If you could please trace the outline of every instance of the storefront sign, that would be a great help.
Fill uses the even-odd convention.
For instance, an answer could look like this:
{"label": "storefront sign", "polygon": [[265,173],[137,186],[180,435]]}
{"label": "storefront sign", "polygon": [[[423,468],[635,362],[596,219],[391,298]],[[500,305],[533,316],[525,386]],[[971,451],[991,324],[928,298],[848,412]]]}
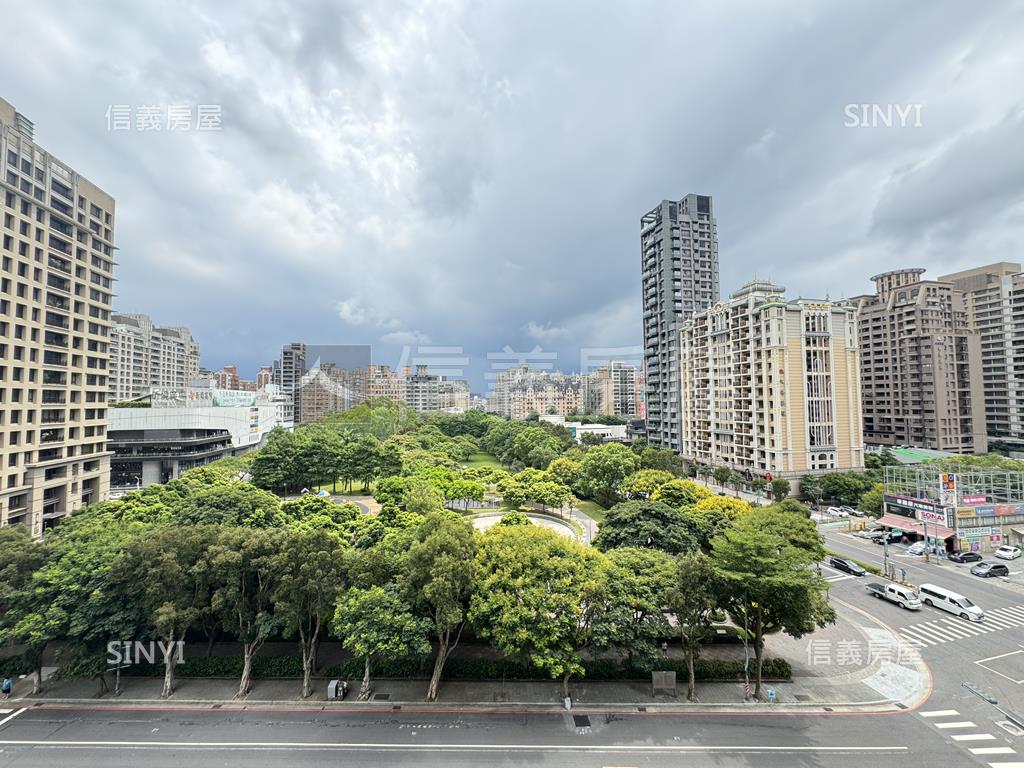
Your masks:
{"label": "storefront sign", "polygon": [[925,500],[887,494],[883,498],[886,503],[918,511],[925,510],[930,511],[943,509],[939,504]]}
{"label": "storefront sign", "polygon": [[1001,529],[992,527],[967,527],[957,529],[957,534],[958,538],[967,539],[982,538],[994,535],[999,535]]}
{"label": "storefront sign", "polygon": [[1004,516],[1021,514],[1020,505],[1014,504],[995,504],[995,514],[999,516]]}
{"label": "storefront sign", "polygon": [[981,506],[976,506],[975,508],[977,516],[982,517],[987,517],[995,515],[995,505],[983,505]]}
{"label": "storefront sign", "polygon": [[974,518],[976,514],[974,506],[966,507],[957,507],[956,514],[958,519],[963,518]]}
{"label": "storefront sign", "polygon": [[965,495],[961,497],[962,504],[972,506],[983,505],[988,501],[987,496],[983,495]]}
{"label": "storefront sign", "polygon": [[948,525],[948,519],[945,510],[920,510],[918,513],[918,518],[923,522],[937,523],[944,526]]}

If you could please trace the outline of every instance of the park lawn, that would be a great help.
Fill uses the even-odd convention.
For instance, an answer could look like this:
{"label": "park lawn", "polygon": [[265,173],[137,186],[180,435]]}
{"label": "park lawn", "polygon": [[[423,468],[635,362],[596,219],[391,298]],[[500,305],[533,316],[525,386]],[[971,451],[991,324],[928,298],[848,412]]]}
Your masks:
{"label": "park lawn", "polygon": [[469,460],[462,465],[466,467],[483,467],[502,468],[501,464],[493,455],[483,452],[479,452],[471,455]]}
{"label": "park lawn", "polygon": [[603,522],[608,510],[593,500],[583,499],[579,499],[576,505],[579,510],[593,519],[599,524]]}

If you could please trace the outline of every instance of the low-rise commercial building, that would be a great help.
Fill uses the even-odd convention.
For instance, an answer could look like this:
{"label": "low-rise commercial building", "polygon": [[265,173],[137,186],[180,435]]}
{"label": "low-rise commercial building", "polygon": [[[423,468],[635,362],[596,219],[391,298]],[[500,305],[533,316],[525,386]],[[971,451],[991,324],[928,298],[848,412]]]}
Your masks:
{"label": "low-rise commercial building", "polygon": [[175,479],[189,469],[207,464],[224,457],[241,455],[259,446],[274,427],[289,425],[282,423],[283,412],[276,393],[272,394],[205,388],[187,388],[172,390],[157,390],[149,397],[150,407],[110,409],[109,447],[113,452],[110,471],[111,492],[119,492]]}

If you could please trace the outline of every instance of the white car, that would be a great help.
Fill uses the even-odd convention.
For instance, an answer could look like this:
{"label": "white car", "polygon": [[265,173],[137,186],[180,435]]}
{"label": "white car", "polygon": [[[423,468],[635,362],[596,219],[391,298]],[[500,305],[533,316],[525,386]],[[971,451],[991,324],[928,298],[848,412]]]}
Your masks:
{"label": "white car", "polygon": [[1020,547],[1008,545],[1002,545],[994,553],[995,557],[1006,560],[1013,560],[1022,557],[1022,551]]}
{"label": "white car", "polygon": [[831,506],[833,507],[828,507],[826,511],[828,515],[832,516],[841,517],[847,517],[850,515],[840,507]]}

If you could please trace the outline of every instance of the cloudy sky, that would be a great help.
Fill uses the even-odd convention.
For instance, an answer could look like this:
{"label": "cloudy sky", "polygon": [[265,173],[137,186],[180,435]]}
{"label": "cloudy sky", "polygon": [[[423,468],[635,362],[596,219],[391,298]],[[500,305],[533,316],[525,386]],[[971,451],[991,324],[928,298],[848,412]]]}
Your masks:
{"label": "cloudy sky", "polygon": [[[899,266],[924,266],[932,276],[976,264],[1024,260],[1024,7],[1018,2],[619,2],[357,2],[180,2],[19,3],[6,8],[0,95],[35,122],[38,142],[117,198],[118,309],[192,327],[208,368],[236,362],[250,375],[286,342],[372,343],[374,361],[396,365],[404,347],[461,347],[475,389],[482,389],[490,351],[555,351],[559,368],[579,369],[582,349],[632,347],[640,340],[639,217],[661,200],[695,192],[714,196],[724,294],[757,274],[810,298],[867,292],[871,274]],[[111,130],[108,107],[220,106],[220,131]],[[914,108],[903,124],[850,127],[850,103]]]}

